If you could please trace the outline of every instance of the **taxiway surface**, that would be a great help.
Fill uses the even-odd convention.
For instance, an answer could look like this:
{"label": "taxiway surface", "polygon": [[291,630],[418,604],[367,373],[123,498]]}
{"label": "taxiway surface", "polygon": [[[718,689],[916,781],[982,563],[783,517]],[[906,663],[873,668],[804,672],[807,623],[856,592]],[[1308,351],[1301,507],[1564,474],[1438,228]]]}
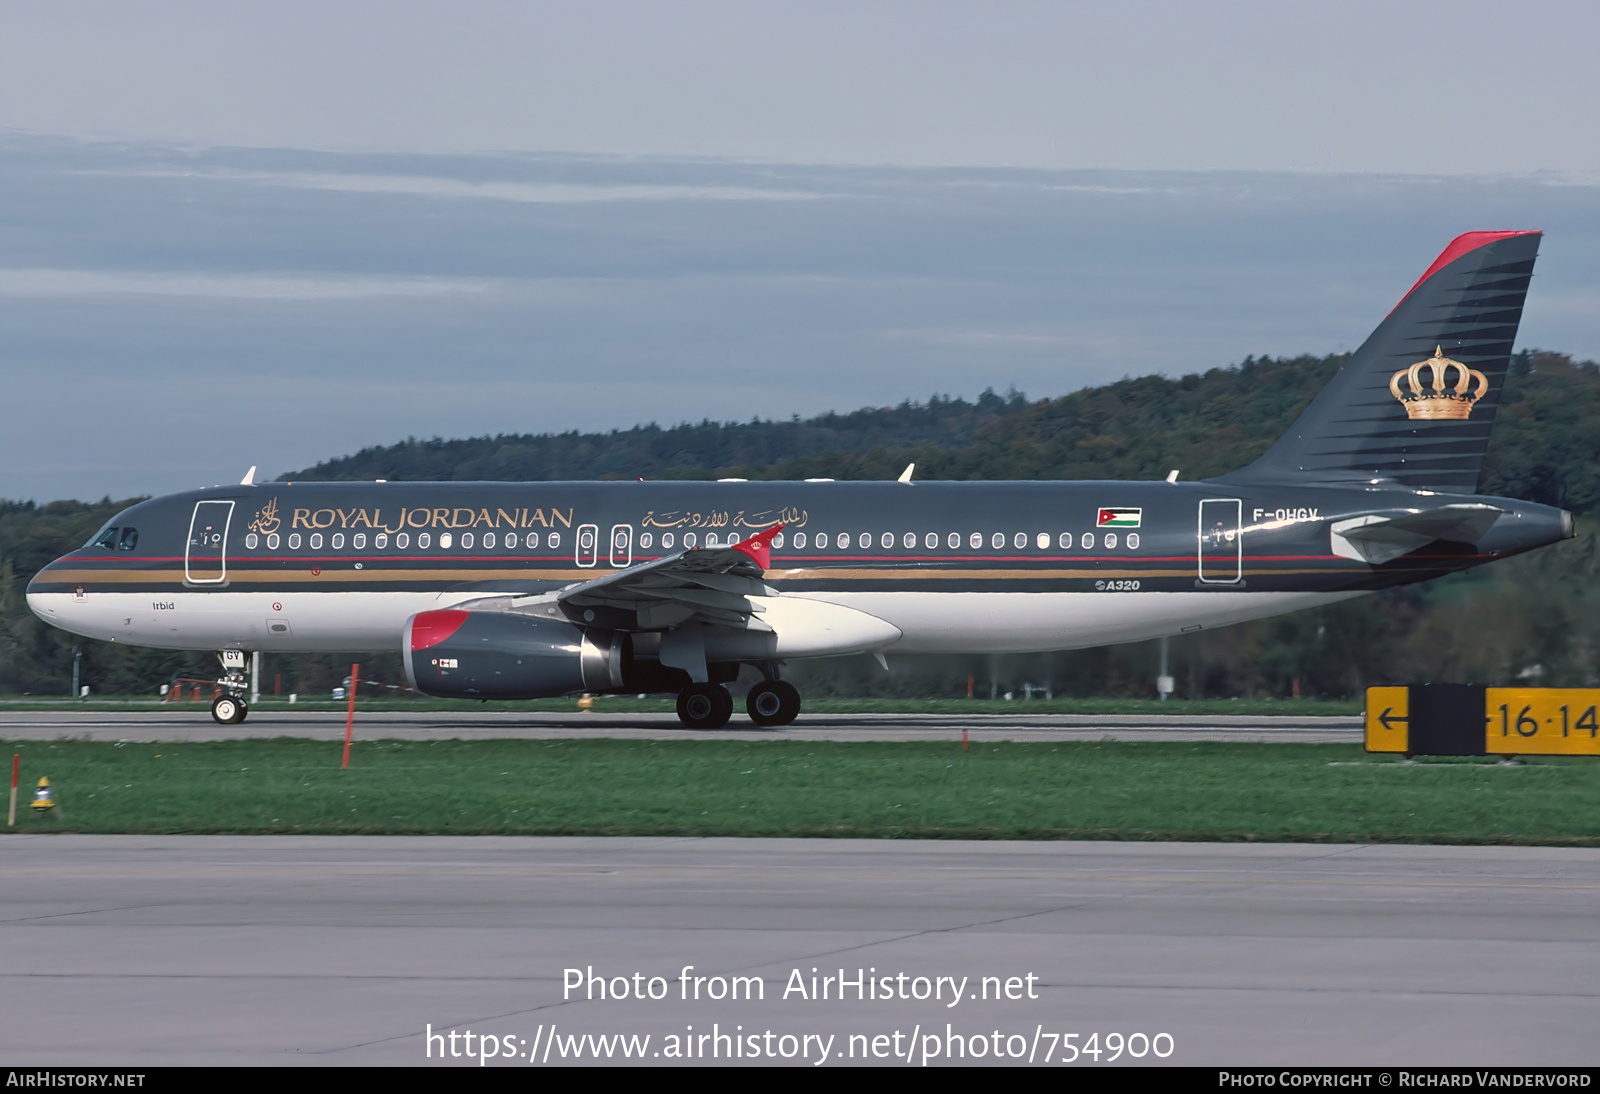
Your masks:
{"label": "taxiway surface", "polygon": [[[686,1044],[699,1062],[820,1062],[909,1064],[1060,1062],[1067,1049],[1123,1047],[1120,1063],[1193,1064],[1594,1064],[1599,952],[1600,851],[1544,848],[675,839],[192,837],[23,835],[0,838],[1,1054],[11,1065],[312,1064],[469,1064],[464,1033],[493,1036],[498,1065],[571,1063],[626,1063],[614,1034],[649,1035],[632,1062],[669,1063]],[[856,998],[861,979],[887,978],[886,998]],[[589,998],[591,974],[630,998]],[[757,998],[720,1001],[736,976]]]}

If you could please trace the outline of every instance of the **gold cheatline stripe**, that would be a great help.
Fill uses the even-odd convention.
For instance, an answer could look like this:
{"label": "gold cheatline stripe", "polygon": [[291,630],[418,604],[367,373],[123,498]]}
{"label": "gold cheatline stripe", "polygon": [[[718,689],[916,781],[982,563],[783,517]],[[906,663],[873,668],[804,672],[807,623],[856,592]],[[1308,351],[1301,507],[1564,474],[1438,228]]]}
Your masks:
{"label": "gold cheatline stripe", "polygon": [[[835,569],[831,568],[773,569],[766,571],[767,580],[992,580],[1185,578],[1197,576],[1194,569],[908,569]],[[315,576],[300,570],[231,570],[228,574],[229,581],[281,585],[333,582],[544,580],[567,582],[589,580],[620,572],[610,569],[484,569],[462,570],[418,569],[329,570]],[[183,571],[153,571],[63,570],[41,573],[38,578],[50,583],[121,584],[140,582],[158,584],[184,584]],[[1344,568],[1298,568],[1294,569],[1245,569],[1244,578],[1344,573]]]}

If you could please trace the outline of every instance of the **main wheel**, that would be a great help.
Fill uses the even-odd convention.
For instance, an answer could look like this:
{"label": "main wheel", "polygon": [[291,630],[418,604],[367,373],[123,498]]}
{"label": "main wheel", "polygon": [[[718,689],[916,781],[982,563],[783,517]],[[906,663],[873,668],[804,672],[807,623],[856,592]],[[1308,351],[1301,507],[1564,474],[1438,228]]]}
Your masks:
{"label": "main wheel", "polygon": [[751,720],[759,726],[778,726],[790,724],[800,712],[801,700],[798,691],[792,685],[780,680],[768,680],[758,684],[748,692],[746,707]]}
{"label": "main wheel", "polygon": [[243,722],[248,712],[247,704],[240,697],[224,694],[217,697],[213,702],[211,708],[212,717],[217,723],[226,725],[237,724]]}
{"label": "main wheel", "polygon": [[686,727],[700,729],[715,729],[725,725],[731,716],[733,707],[732,697],[722,685],[706,683],[693,683],[680,692],[677,702],[677,710],[680,720]]}

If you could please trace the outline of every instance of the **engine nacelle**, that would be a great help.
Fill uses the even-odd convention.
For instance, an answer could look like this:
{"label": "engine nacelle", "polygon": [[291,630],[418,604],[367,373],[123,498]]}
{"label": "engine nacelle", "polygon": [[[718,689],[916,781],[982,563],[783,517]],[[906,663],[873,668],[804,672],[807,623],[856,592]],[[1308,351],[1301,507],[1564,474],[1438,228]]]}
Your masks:
{"label": "engine nacelle", "polygon": [[406,623],[402,652],[411,686],[418,691],[436,697],[486,699],[529,699],[556,696],[578,691],[616,691],[631,685],[624,675],[632,659],[628,634],[580,628],[568,622],[503,612],[448,609],[421,612]]}

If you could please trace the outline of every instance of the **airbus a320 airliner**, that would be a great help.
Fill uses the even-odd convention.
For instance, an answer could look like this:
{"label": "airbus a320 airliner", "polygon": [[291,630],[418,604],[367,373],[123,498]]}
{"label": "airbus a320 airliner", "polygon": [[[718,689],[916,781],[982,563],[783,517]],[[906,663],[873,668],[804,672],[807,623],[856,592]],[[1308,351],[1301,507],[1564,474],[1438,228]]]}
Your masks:
{"label": "airbus a320 airliner", "polygon": [[32,611],[73,634],[149,647],[218,651],[227,675],[211,713],[224,724],[246,717],[246,651],[359,651],[400,647],[413,688],[436,697],[522,700],[580,692],[676,692],[683,723],[710,729],[728,721],[734,702],[725,686],[748,664],[763,675],[745,704],[757,725],[786,725],[800,712],[800,694],[779,672],[790,659],[857,653],[1053,651],[1141,640],[1251,620],[1440,576],[1572,537],[1574,520],[1564,509],[1475,493],[1541,235],[1536,231],[1468,233],[1452,242],[1283,436],[1249,467],[1211,480],[988,482],[807,482],[250,483],[156,498],[121,511],[84,546],[43,568],[27,588]]}

